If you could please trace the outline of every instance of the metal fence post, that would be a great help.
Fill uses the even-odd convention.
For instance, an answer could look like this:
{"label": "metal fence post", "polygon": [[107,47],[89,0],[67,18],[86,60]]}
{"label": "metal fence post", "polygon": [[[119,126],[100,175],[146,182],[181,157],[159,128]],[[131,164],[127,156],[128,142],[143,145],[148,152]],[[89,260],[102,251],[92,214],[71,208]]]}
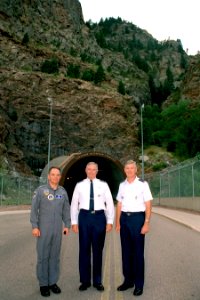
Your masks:
{"label": "metal fence post", "polygon": [[3,175],[1,175],[1,205],[2,207],[3,195]]}
{"label": "metal fence post", "polygon": [[20,191],[20,177],[18,177],[18,194],[17,205],[19,205]]}
{"label": "metal fence post", "polygon": [[192,189],[193,199],[195,194],[194,191],[194,170],[193,166],[194,166],[192,163]]}

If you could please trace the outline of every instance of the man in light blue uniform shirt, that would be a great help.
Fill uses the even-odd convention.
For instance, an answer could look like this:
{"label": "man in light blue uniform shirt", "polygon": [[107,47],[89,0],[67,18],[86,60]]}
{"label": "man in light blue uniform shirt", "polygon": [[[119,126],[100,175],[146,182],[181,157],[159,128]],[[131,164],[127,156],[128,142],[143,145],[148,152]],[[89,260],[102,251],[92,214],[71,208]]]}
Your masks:
{"label": "man in light blue uniform shirt", "polygon": [[57,286],[57,283],[59,276],[60,254],[62,237],[62,233],[68,234],[70,226],[70,207],[67,193],[63,187],[59,186],[61,175],[60,169],[56,167],[51,167],[48,174],[48,184],[40,187],[35,191],[32,202],[30,221],[32,225],[32,235],[37,238],[37,277],[39,282],[41,295],[45,297],[50,296],[50,291],[56,294],[61,293],[61,289]]}
{"label": "man in light blue uniform shirt", "polygon": [[116,289],[119,291],[124,291],[135,286],[133,294],[136,296],[142,295],[144,283],[144,247],[145,235],[149,230],[149,226],[151,211],[152,195],[148,183],[142,180],[137,177],[137,168],[136,164],[133,160],[129,160],[125,165],[124,169],[126,176],[126,180],[120,184],[117,196],[118,204],[117,203],[116,224],[116,228],[117,232],[120,232],[122,253],[122,265],[124,278],[124,282]]}
{"label": "man in light blue uniform shirt", "polygon": [[[98,170],[98,165],[93,162],[89,162],[86,167],[87,178],[77,184],[74,191],[71,204],[71,215],[72,229],[75,233],[79,233],[79,264],[80,280],[81,284],[79,288],[80,291],[84,291],[91,286],[91,249],[93,256],[93,286],[99,291],[103,291],[104,287],[102,283],[102,259],[105,237],[106,232],[109,232],[112,228],[114,216],[114,207],[112,195],[107,183],[96,178]],[[93,201],[93,206],[91,209],[90,202],[91,197]],[[91,185],[93,186],[92,191],[92,198],[91,195]]]}

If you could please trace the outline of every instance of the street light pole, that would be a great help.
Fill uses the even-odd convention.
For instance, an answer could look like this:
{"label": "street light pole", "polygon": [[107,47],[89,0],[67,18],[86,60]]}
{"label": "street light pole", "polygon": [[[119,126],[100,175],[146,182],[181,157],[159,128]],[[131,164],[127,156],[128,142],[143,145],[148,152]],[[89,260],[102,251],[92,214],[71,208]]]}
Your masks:
{"label": "street light pole", "polygon": [[144,107],[144,104],[142,104],[141,107],[141,144],[142,158],[142,178],[144,181],[144,151],[143,147],[144,149],[143,144],[143,116],[142,111]]}
{"label": "street light pole", "polygon": [[49,121],[49,134],[48,149],[48,166],[47,175],[50,167],[50,162],[51,146],[51,132],[52,116],[52,98],[50,97],[47,98],[49,103],[50,108]]}

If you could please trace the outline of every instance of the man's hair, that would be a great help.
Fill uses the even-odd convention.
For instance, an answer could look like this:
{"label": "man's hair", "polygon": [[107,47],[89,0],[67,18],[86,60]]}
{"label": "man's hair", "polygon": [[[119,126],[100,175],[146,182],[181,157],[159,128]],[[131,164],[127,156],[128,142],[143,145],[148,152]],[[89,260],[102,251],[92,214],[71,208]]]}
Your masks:
{"label": "man's hair", "polygon": [[49,169],[48,173],[49,175],[52,169],[57,169],[61,174],[61,169],[59,167],[55,166],[51,166]]}
{"label": "man's hair", "polygon": [[124,166],[131,164],[134,164],[136,168],[137,166],[137,165],[135,161],[133,160],[130,160],[126,161],[126,162]]}
{"label": "man's hair", "polygon": [[90,165],[95,165],[97,170],[98,170],[98,164],[94,162],[88,162],[86,166],[86,168]]}

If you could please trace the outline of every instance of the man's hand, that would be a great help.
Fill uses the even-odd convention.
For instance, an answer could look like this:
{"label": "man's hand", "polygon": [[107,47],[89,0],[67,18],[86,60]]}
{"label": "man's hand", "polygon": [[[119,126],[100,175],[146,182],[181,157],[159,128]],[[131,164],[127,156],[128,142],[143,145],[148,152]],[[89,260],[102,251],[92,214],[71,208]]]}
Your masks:
{"label": "man's hand", "polygon": [[106,232],[110,232],[112,229],[112,224],[107,224],[106,227]]}
{"label": "man's hand", "polygon": [[63,228],[63,233],[64,235],[68,235],[69,233],[69,228]]}
{"label": "man's hand", "polygon": [[32,228],[32,235],[35,237],[40,237],[40,230],[38,228],[34,228],[33,230]]}
{"label": "man's hand", "polygon": [[78,225],[76,224],[74,225],[72,225],[72,230],[75,232],[73,233],[78,233],[79,232]]}
{"label": "man's hand", "polygon": [[120,224],[117,223],[115,227],[115,230],[118,232],[120,232]]}
{"label": "man's hand", "polygon": [[141,234],[145,234],[149,232],[149,226],[150,228],[149,223],[145,222],[141,230]]}

